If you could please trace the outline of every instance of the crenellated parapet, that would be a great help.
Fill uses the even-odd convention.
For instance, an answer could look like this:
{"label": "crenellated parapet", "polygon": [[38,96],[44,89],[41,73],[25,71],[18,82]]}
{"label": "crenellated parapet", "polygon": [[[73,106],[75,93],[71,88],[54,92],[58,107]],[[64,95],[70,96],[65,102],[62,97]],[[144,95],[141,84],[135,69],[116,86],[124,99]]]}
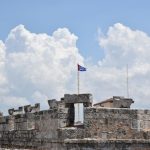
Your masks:
{"label": "crenellated parapet", "polygon": [[[96,104],[92,106],[93,99],[91,94],[66,94],[58,101],[55,99],[48,100],[49,109],[45,110],[40,110],[40,104],[38,103],[32,106],[30,105],[23,106],[16,109],[13,108],[8,110],[9,116],[4,116],[0,113],[0,148],[28,149],[45,150],[53,150],[57,149],[61,150],[74,149],[89,149],[93,150],[101,148],[106,149],[104,148],[110,149],[110,145],[114,147],[115,146],[120,146],[119,149],[128,149],[132,150],[140,148],[145,149],[143,148],[149,149],[150,141],[149,143],[150,135],[150,110],[145,110],[129,109],[130,105],[134,102],[131,98],[118,97],[114,97],[108,100]],[[75,103],[82,103],[84,113],[83,124],[75,124]],[[127,144],[128,148],[123,143]]]}
{"label": "crenellated parapet", "polygon": [[22,106],[17,109],[12,108],[8,110],[9,115],[14,115],[23,114],[25,112],[26,113],[30,113],[28,112],[33,113],[40,111],[40,104],[38,103],[36,103],[35,106],[28,105],[24,106]]}
{"label": "crenellated parapet", "polygon": [[33,113],[41,111],[40,110],[40,103],[36,103],[35,106],[28,105],[24,106],[24,112],[26,113],[30,113],[28,112]]}
{"label": "crenellated parapet", "polygon": [[55,99],[51,99],[53,100],[48,100],[49,108],[50,109],[58,109],[58,104],[59,102]]}
{"label": "crenellated parapet", "polygon": [[23,107],[19,107],[18,109],[14,109],[14,108],[8,110],[9,115],[12,115],[23,114]]}

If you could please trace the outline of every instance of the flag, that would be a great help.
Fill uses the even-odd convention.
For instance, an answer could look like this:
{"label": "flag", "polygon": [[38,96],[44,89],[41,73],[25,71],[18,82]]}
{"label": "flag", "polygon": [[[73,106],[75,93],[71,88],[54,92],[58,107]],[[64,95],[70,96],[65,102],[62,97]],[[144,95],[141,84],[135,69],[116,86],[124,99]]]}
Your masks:
{"label": "flag", "polygon": [[78,64],[78,71],[86,71],[86,68]]}

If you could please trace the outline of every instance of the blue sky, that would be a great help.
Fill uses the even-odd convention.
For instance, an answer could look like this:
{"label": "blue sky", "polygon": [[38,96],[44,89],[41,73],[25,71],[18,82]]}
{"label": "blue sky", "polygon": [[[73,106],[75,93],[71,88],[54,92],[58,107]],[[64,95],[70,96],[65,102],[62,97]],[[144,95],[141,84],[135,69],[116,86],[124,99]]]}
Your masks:
{"label": "blue sky", "polygon": [[146,0],[127,0],[123,1],[119,0],[20,0],[12,0],[14,1],[6,0],[0,0],[0,26],[1,30],[0,35],[0,39],[4,40],[7,36],[11,29],[20,24],[24,24],[26,28],[33,32],[38,33],[46,33],[50,34],[58,28],[62,27],[66,27],[72,32],[79,37],[77,44],[77,46],[80,50],[81,54],[86,57],[91,57],[95,63],[98,59],[103,57],[103,52],[100,48],[97,41],[98,37],[98,29],[105,33],[107,31],[108,27],[114,24],[119,22],[131,27],[133,29],[138,29],[150,34],[150,27],[149,29],[150,20],[149,16],[150,12],[149,5],[150,7],[150,1]]}
{"label": "blue sky", "polygon": [[129,67],[129,89],[130,95],[135,101],[134,107],[143,108],[150,106],[150,77],[150,22],[150,1],[146,0],[127,0],[123,1],[119,0],[36,0],[0,0],[0,87],[0,110],[6,111],[9,106],[15,107],[27,104],[33,104],[42,101],[47,108],[47,99],[56,98],[60,98],[65,93],[77,93],[76,68],[77,61],[84,65],[88,70],[81,75],[80,93],[93,93],[95,102],[115,96],[126,96],[126,63]]}

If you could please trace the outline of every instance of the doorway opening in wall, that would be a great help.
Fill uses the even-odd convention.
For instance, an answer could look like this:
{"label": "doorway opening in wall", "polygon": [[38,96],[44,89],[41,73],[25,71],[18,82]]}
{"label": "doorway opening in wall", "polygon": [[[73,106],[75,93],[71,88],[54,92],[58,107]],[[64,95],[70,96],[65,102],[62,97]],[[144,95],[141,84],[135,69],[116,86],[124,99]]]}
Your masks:
{"label": "doorway opening in wall", "polygon": [[83,118],[84,120],[84,111],[83,113],[84,110],[83,103],[76,103],[75,106],[75,125],[83,125],[83,120],[84,122]]}

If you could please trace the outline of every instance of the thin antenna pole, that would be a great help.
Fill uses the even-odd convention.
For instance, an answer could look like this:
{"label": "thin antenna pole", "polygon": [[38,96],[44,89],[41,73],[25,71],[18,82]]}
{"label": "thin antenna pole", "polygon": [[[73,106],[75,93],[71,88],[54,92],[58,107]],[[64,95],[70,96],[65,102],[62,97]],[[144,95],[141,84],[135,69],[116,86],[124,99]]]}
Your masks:
{"label": "thin antenna pole", "polygon": [[126,66],[126,73],[127,77],[125,78],[127,78],[126,82],[127,90],[127,98],[129,98],[129,85],[128,81],[129,83],[128,74],[128,63]]}
{"label": "thin antenna pole", "polygon": [[78,87],[80,86],[79,83],[80,85],[79,76],[79,70],[77,70],[77,82],[78,94],[79,95],[80,88]]}
{"label": "thin antenna pole", "polygon": [[[77,82],[78,94],[79,96],[80,90],[80,81],[79,68],[77,68]],[[77,121],[79,121],[79,102],[78,105],[78,116]],[[77,67],[79,67],[78,65]]]}

